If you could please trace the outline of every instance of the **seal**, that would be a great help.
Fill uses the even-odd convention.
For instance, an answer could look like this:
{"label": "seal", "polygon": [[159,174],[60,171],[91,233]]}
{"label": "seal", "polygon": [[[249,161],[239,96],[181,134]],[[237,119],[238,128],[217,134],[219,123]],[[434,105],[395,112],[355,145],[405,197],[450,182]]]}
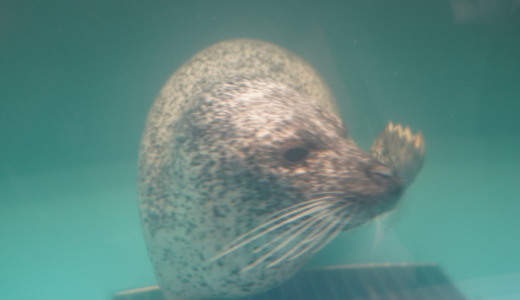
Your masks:
{"label": "seal", "polygon": [[369,152],[363,151],[354,143],[336,112],[336,105],[332,93],[312,67],[294,54],[267,42],[244,39],[237,39],[218,43],[198,53],[176,71],[161,90],[149,113],[141,145],[139,163],[140,216],[147,248],[160,288],[168,299],[191,300],[213,297],[238,297],[261,292],[278,285],[290,277],[316,252],[343,230],[349,230],[395,207],[404,190],[414,179],[421,167],[424,153],[424,142],[420,133],[415,135],[406,127],[390,123],[376,140]]}

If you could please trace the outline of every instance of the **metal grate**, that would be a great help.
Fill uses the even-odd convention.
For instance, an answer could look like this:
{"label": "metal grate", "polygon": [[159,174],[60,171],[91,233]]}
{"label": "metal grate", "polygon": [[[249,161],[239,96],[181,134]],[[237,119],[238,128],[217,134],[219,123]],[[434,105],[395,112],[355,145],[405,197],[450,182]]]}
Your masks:
{"label": "metal grate", "polygon": [[[262,294],[245,298],[241,298],[238,300],[441,300],[462,300],[466,299],[451,282],[438,266],[433,264],[370,264],[368,265],[350,265],[326,267],[304,270],[279,287]],[[113,300],[166,300],[162,295],[158,287],[149,287],[140,289],[125,291],[116,294]]]}

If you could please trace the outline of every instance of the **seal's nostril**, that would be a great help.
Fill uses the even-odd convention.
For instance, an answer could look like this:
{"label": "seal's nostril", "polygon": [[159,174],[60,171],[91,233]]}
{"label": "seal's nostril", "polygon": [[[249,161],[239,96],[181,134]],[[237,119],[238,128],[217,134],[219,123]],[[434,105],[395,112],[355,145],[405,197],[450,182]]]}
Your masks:
{"label": "seal's nostril", "polygon": [[383,177],[384,177],[388,178],[394,175],[392,169],[386,166],[377,164],[379,165],[377,165],[373,166],[370,170],[370,173],[373,174]]}

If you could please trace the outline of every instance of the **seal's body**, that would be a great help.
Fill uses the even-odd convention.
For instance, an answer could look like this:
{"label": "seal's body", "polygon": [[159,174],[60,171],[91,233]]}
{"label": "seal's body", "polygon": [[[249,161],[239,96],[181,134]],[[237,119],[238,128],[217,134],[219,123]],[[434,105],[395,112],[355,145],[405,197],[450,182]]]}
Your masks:
{"label": "seal's body", "polygon": [[182,300],[216,297],[235,297],[260,292],[283,282],[341,230],[352,228],[394,207],[404,189],[416,175],[422,162],[423,144],[421,135],[413,136],[408,129],[391,125],[384,131],[370,153],[360,150],[348,136],[346,129],[335,113],[335,103],[329,90],[312,68],[300,58],[272,44],[251,40],[231,40],[214,45],[197,54],[174,73],[160,93],[149,114],[140,154],[140,209],[144,235],[159,285],[169,299]]}

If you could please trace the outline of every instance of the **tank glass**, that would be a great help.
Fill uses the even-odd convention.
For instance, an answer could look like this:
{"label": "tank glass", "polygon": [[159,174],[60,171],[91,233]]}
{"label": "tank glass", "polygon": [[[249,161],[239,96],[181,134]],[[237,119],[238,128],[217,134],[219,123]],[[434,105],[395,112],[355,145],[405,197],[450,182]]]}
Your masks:
{"label": "tank glass", "polygon": [[200,1],[24,1],[8,0],[0,1],[0,298],[24,300],[112,299],[117,292],[155,285],[156,281],[143,239],[137,205],[137,160],[140,141],[148,111],[161,87],[176,69],[198,51],[225,39],[248,38],[269,41],[302,57],[316,69],[334,93],[340,114],[354,140],[366,151],[389,121],[407,125],[423,134],[426,144],[424,167],[392,213],[386,214],[355,230],[342,233],[308,262],[307,268],[348,265],[352,267],[422,265],[434,265],[446,275],[449,283],[468,299],[520,300],[520,196],[520,0],[370,1]]}

